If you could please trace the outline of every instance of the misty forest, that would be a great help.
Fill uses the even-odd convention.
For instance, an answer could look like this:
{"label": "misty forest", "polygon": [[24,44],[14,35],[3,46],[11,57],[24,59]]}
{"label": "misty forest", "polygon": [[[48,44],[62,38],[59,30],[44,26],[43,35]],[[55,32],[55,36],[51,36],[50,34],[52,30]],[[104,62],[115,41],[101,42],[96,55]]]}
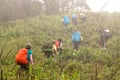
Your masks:
{"label": "misty forest", "polygon": [[[0,0],[0,80],[120,80],[120,25],[120,12],[116,12],[110,13],[102,10],[105,6],[104,4],[98,12],[93,12],[86,2],[86,0]],[[34,64],[29,64],[29,70],[21,70],[19,65],[16,64],[15,57],[19,50],[26,47],[26,43],[32,43],[32,55]],[[100,31],[104,29],[109,29],[112,35],[109,39],[106,44],[106,48],[101,47],[99,39],[100,39]],[[80,32],[82,37],[79,48],[75,51],[73,48],[72,37],[71,39],[72,33],[76,30]],[[62,39],[63,48],[61,54],[54,54],[52,47],[53,40],[56,40],[60,38]],[[69,24],[65,25],[62,21],[62,18],[66,15],[69,20]],[[72,14],[77,14],[77,22],[75,25],[72,21]],[[44,51],[51,51],[52,55],[49,58],[45,56]],[[51,47],[48,49],[42,47],[46,45]],[[80,14],[85,14],[83,15]]]}

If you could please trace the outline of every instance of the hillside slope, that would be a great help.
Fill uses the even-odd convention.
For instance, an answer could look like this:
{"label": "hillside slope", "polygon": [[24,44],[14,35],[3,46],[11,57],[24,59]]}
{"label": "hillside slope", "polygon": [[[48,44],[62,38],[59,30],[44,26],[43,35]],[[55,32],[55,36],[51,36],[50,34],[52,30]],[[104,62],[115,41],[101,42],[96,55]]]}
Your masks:
{"label": "hillside slope", "polygon": [[[48,75],[44,72],[40,74],[44,77],[43,80],[45,80],[49,79],[53,80],[53,77],[55,78],[60,77],[60,80],[69,80],[68,76],[72,75],[71,79],[77,78],[74,80],[79,80],[80,76],[76,74],[79,73],[80,65],[82,62],[82,70],[80,70],[82,73],[82,80],[88,79],[93,80],[91,77],[97,78],[99,78],[94,80],[118,80],[119,80],[120,68],[119,70],[120,64],[119,65],[120,58],[120,50],[119,52],[120,46],[120,19],[119,20],[120,14],[118,13],[109,14],[107,13],[90,13],[88,14],[87,15],[87,20],[83,23],[79,18],[78,21],[79,22],[77,26],[75,26],[71,23],[66,27],[63,26],[61,22],[61,16],[41,16],[34,18],[29,18],[22,20],[18,20],[9,22],[4,25],[0,25],[0,61],[5,67],[4,66],[5,71],[4,74],[8,74],[6,72],[15,67],[14,59],[15,55],[20,48],[24,47],[27,42],[28,42],[32,43],[33,47],[33,53],[35,60],[36,65],[35,66],[35,71],[39,71],[38,68],[42,69],[42,64],[46,64],[50,67],[56,67],[57,69],[52,68],[54,74],[57,75],[53,76],[52,76],[48,73]],[[41,48],[47,41],[51,42],[56,39],[57,39],[62,37],[63,41],[63,45],[65,49],[65,50],[61,58],[62,60],[58,63],[54,62],[55,61],[50,60],[51,62],[47,61],[46,58],[43,57],[43,53],[41,52]],[[74,30],[76,28],[81,32],[83,39],[80,49],[76,52],[77,56],[73,56],[71,55],[72,53],[72,48],[71,35]],[[102,50],[98,43],[99,34],[99,30],[104,29],[110,29],[111,33],[112,32],[113,36],[108,42],[108,47],[106,51]],[[61,65],[65,66],[64,67],[62,75],[56,74],[57,73],[61,72],[58,70],[61,69]],[[12,73],[8,75],[9,80],[13,80],[15,78],[9,76],[13,75],[12,76],[15,74],[11,72]],[[94,71],[93,66],[96,70],[97,69],[102,71],[98,71],[99,74],[93,75],[97,72],[92,71],[93,69]],[[72,58],[76,57],[77,61],[76,62],[72,61],[71,60],[71,56]],[[49,72],[51,69],[49,69],[46,65],[46,70],[43,71],[50,70],[46,71]],[[38,74],[34,72],[34,74],[38,79]],[[99,69],[100,66],[95,66],[98,65],[100,64],[103,68]],[[63,62],[70,58],[66,63]],[[69,71],[74,71],[72,72],[74,75],[70,74],[71,72]],[[45,75],[49,76],[45,78]],[[9,65],[10,69],[7,68]],[[72,70],[69,68],[73,67]],[[53,62],[55,64],[50,63]],[[114,71],[116,71],[115,75]],[[107,66],[110,65],[112,66]]]}

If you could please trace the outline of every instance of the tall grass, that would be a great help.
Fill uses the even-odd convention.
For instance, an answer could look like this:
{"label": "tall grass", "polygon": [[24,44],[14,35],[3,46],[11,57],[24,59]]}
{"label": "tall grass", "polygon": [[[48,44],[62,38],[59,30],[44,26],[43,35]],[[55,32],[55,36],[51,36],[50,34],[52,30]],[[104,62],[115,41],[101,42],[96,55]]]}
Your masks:
{"label": "tall grass", "polygon": [[[67,27],[63,26],[60,21],[61,21],[61,16],[43,16],[39,17],[20,20],[17,20],[12,22],[8,22],[8,23],[4,25],[0,25],[0,79],[3,80],[7,79],[8,80],[20,80],[18,75],[19,73],[19,69],[18,65],[15,65],[15,55],[20,48],[25,47],[26,42],[31,42],[33,46],[33,54],[35,62],[34,66],[30,66],[30,69],[28,74],[28,78],[23,74],[22,80],[26,78],[30,80],[119,80],[120,78],[119,76],[120,72],[120,54],[119,50],[120,46],[119,47],[120,40],[119,36],[120,34],[119,25],[120,25],[119,21],[120,21],[119,17],[120,15],[117,13],[112,14],[104,13],[98,14],[100,13],[90,13],[87,15],[87,19],[83,24],[80,19],[79,22],[77,26],[73,26],[71,22]],[[44,57],[44,53],[42,53],[41,47],[47,42],[53,42],[51,41],[60,38],[64,39],[63,40],[63,44],[64,48],[63,53],[59,58],[55,60],[54,57],[52,57],[48,59]],[[99,36],[98,31],[103,28],[111,29],[109,30],[113,33],[113,37],[108,41],[108,46],[107,50],[104,50],[99,46],[98,41]],[[77,55],[71,55],[73,54],[71,38],[71,35],[74,30],[74,28],[77,28],[81,33],[83,37],[83,40],[79,49],[75,54]]]}

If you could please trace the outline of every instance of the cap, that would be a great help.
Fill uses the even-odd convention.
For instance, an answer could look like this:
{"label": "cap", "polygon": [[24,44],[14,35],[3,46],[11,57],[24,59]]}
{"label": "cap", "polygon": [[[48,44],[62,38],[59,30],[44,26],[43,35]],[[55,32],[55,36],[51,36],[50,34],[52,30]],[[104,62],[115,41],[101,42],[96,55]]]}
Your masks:
{"label": "cap", "polygon": [[107,29],[104,31],[109,32],[111,32]]}

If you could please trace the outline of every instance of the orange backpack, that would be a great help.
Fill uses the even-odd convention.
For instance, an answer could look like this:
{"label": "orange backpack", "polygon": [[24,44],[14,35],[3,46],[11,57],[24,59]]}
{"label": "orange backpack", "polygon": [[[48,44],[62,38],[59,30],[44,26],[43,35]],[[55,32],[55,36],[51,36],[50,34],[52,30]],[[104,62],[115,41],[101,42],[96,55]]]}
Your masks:
{"label": "orange backpack", "polygon": [[15,59],[17,64],[27,64],[28,62],[27,58],[28,50],[25,48],[23,48],[20,50],[19,51],[16,55],[16,58]]}
{"label": "orange backpack", "polygon": [[57,48],[59,47],[59,43],[61,43],[57,40],[56,39],[55,44]]}

